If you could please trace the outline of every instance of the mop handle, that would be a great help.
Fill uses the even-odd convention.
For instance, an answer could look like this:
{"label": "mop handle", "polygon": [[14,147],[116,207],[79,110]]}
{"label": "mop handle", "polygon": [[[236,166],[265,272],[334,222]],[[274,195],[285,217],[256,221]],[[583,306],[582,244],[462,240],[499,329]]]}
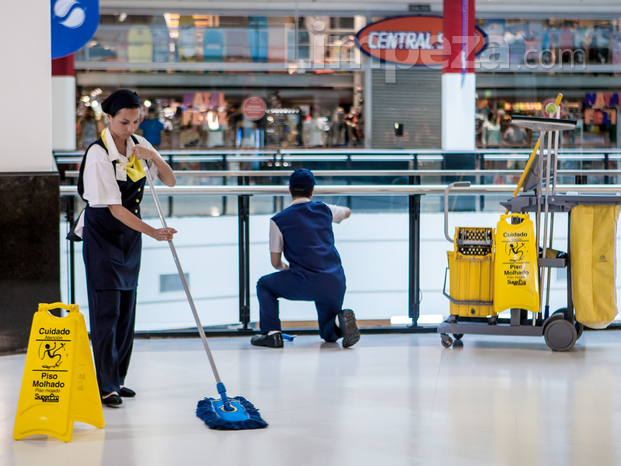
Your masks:
{"label": "mop handle", "polygon": [[[516,188],[514,192],[513,197],[517,196],[527,174],[534,160],[534,158],[539,148],[541,141],[541,134],[533,150],[525,168],[523,172]],[[555,105],[558,107],[562,101],[563,95],[559,93],[555,102]],[[510,212],[507,208],[504,215],[506,215]]]}
{"label": "mop handle", "polygon": [[[222,384],[211,352],[192,297],[182,268],[172,240],[168,242],[185,292],[193,314],[196,322],[199,333],[208,357],[216,382],[220,385]],[[144,171],[149,185],[152,196],[154,201],[162,224],[165,229],[167,226],[157,194],[154,187],[151,175],[147,167]]]}

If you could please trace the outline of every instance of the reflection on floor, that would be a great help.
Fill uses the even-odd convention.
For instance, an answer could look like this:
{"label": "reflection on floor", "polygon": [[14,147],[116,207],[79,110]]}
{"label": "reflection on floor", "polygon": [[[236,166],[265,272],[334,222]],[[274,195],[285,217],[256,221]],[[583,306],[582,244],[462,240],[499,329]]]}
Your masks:
{"label": "reflection on floor", "polygon": [[322,344],[317,336],[298,337],[282,350],[251,347],[247,338],[212,339],[215,358],[230,395],[242,395],[254,403],[270,426],[260,431],[222,432],[210,430],[194,416],[196,404],[203,396],[215,396],[215,384],[199,340],[137,340],[128,385],[139,393],[118,409],[105,408],[106,427],[102,431],[77,422],[71,444],[45,437],[34,437],[17,442],[11,438],[25,355],[0,357],[0,462],[1,466],[216,465],[374,465],[609,465],[620,464],[621,412],[615,405],[621,394],[616,382],[621,375],[621,339],[617,332],[587,332],[570,353],[552,353],[541,338],[525,338],[465,336],[463,346],[444,350],[437,335],[364,335],[359,344],[346,351],[336,344]]}

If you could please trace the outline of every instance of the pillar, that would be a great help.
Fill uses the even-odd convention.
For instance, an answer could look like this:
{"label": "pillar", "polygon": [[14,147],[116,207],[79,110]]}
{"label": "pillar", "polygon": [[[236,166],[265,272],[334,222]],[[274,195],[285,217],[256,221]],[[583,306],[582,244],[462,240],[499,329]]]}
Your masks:
{"label": "pillar", "polygon": [[4,1],[0,24],[5,43],[0,49],[0,62],[7,68],[0,76],[0,100],[3,109],[0,119],[0,242],[2,249],[0,276],[0,354],[26,350],[33,315],[41,301],[51,303],[60,300],[59,201],[59,178],[54,166],[51,148],[51,12],[49,0]]}
{"label": "pillar", "polygon": [[74,67],[74,54],[65,57],[52,60],[52,149],[59,151],[74,151],[76,148],[76,83]]}
{"label": "pillar", "polygon": [[444,59],[442,79],[442,149],[447,150],[475,150],[475,120],[476,102],[475,98],[474,47],[475,0],[444,0],[443,25],[444,37],[443,41]]}

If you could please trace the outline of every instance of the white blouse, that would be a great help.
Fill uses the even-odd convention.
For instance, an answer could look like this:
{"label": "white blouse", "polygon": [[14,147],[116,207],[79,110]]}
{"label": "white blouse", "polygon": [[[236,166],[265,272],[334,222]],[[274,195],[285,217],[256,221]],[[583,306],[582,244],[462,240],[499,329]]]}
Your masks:
{"label": "white blouse", "polygon": [[[89,207],[102,208],[111,205],[122,205],[121,193],[116,178],[113,161],[117,160],[122,163],[128,163],[135,145],[131,138],[127,139],[126,154],[120,154],[107,127],[105,131],[105,136],[108,146],[108,154],[100,145],[94,145],[88,150],[83,175],[84,197],[89,203]],[[82,237],[84,222],[84,210],[80,216],[75,231],[78,236]],[[143,137],[134,135],[141,146],[156,152],[152,145]],[[155,164],[147,162],[148,169],[154,181],[157,177],[159,172]]]}

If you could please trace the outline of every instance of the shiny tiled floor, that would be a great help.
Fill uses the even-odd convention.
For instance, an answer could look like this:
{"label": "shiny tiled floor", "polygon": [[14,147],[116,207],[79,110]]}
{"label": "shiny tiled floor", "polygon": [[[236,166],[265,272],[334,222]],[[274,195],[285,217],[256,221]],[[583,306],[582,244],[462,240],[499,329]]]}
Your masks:
{"label": "shiny tiled floor", "polygon": [[242,465],[254,466],[305,465],[606,465],[621,464],[621,411],[616,403],[621,394],[621,336],[620,332],[587,332],[571,353],[552,353],[542,339],[465,336],[464,346],[444,350],[437,335],[365,335],[359,344],[347,351],[334,344],[321,344],[318,337],[299,337],[282,351],[251,347],[246,338],[212,339],[215,356],[230,395],[242,395],[254,403],[270,426],[265,430],[233,432],[210,431],[194,414],[196,404],[202,397],[215,395],[215,385],[199,339],[137,341],[128,383],[139,395],[119,409],[105,408],[106,427],[102,431],[76,422],[73,440],[69,445],[52,438],[35,437],[17,442],[11,436],[25,355],[0,357],[0,466],[43,466]]}

